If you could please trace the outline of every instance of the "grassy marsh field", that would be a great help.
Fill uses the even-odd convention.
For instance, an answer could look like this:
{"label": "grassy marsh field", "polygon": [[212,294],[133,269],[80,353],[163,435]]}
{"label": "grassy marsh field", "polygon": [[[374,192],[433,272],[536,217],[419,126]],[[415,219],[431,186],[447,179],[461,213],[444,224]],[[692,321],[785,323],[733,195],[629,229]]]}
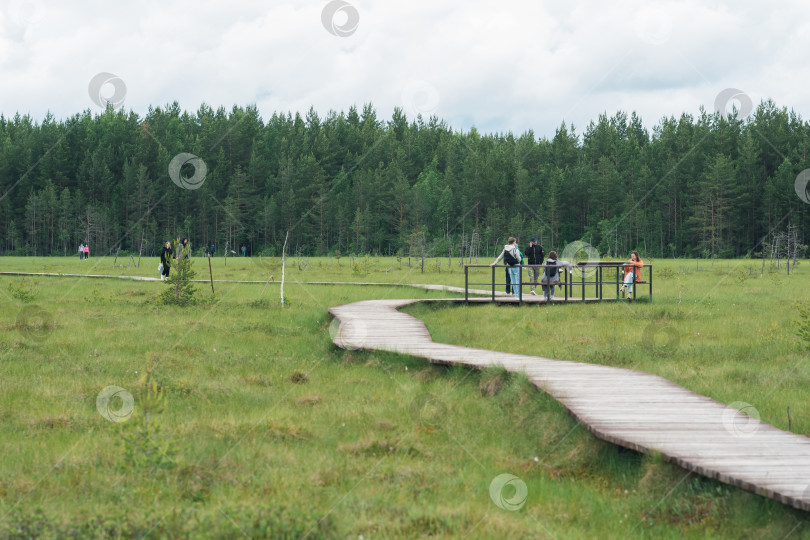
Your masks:
{"label": "grassy marsh field", "polygon": [[[455,538],[626,538],[810,538],[810,516],[780,504],[683,471],[654,456],[642,456],[599,441],[574,422],[558,404],[521,378],[496,369],[482,372],[432,366],[421,360],[391,354],[339,350],[331,344],[329,306],[365,299],[459,296],[391,286],[305,285],[306,281],[464,284],[463,271],[445,260],[429,260],[424,273],[392,258],[288,259],[285,308],[279,302],[280,259],[214,258],[214,279],[263,281],[272,273],[275,279],[260,298],[263,284],[215,283],[216,296],[198,305],[180,308],[156,303],[162,283],[68,277],[0,277],[0,449],[0,537],[249,538]],[[656,261],[655,302],[538,306],[412,306],[406,310],[425,321],[436,341],[652,371],[721,402],[743,401],[753,405],[765,421],[787,430],[786,406],[790,406],[792,431],[810,436],[810,406],[806,396],[810,374],[802,341],[795,334],[798,311],[792,304],[808,291],[807,263],[788,276],[782,271],[759,276],[759,261],[700,261]],[[67,258],[0,258],[0,271],[16,271],[156,276],[157,259],[142,259],[141,268],[112,267],[113,258]],[[490,481],[503,472],[517,475],[529,488],[524,506],[516,512],[498,508],[489,496]],[[112,385],[133,395],[132,416],[119,423],[103,417],[97,398]],[[121,394],[108,403],[109,412],[127,409]],[[195,259],[198,278],[207,278],[207,260]],[[199,297],[211,297],[209,286],[199,284]]]}

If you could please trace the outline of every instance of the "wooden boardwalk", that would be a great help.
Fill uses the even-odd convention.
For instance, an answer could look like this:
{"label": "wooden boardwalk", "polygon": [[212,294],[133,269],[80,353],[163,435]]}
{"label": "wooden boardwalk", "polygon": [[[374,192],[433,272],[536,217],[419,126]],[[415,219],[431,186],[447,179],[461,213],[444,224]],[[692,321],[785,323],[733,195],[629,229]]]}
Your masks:
{"label": "wooden boardwalk", "polygon": [[340,322],[333,340],[341,348],[391,351],[425,358],[435,363],[464,365],[470,367],[502,366],[511,372],[523,372],[537,386],[561,402],[573,417],[599,438],[641,452],[659,452],[668,460],[686,469],[770,498],[805,511],[810,511],[810,438],[783,431],[706,397],[694,393],[661,377],[633,370],[434,343],[422,322],[396,309],[421,300],[369,300],[330,308],[329,312]]}
{"label": "wooden boardwalk", "polygon": [[[305,281],[304,281],[289,279],[285,282],[291,284],[337,286],[365,286],[400,287],[417,288],[427,290],[450,292],[464,294],[464,287],[436,284],[368,282]],[[0,276],[60,277],[69,277],[103,279],[119,279],[141,281],[162,281],[159,277],[124,275],[59,273],[4,271],[0,271]],[[228,280],[214,279],[214,283],[267,284],[267,279],[255,280]],[[485,296],[491,296],[491,290],[479,289],[469,289],[470,294]],[[501,291],[496,291],[494,295],[507,301],[518,301]],[[524,295],[523,301],[538,301],[543,296]],[[210,279],[199,279],[190,281],[198,283],[209,283]],[[271,280],[268,284],[279,285],[280,280]]]}

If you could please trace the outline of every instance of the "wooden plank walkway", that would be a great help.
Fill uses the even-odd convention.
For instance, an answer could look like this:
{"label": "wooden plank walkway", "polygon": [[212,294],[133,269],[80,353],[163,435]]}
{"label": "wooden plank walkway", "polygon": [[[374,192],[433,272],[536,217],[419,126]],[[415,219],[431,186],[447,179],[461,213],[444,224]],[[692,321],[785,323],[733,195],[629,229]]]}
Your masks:
{"label": "wooden plank walkway", "polygon": [[783,431],[706,397],[694,393],[661,377],[633,370],[434,343],[423,323],[397,309],[423,300],[368,300],[330,308],[329,312],[339,321],[339,328],[333,340],[341,348],[383,350],[425,358],[435,363],[464,365],[470,367],[502,366],[511,372],[523,372],[537,386],[562,403],[570,414],[600,439],[641,452],[660,452],[666,460],[692,471],[776,500],[804,511],[810,511],[810,438]]}
{"label": "wooden plank walkway", "polygon": [[[464,287],[436,284],[398,283],[372,282],[340,282],[318,281],[303,281],[288,279],[286,284],[317,285],[333,286],[338,285],[365,286],[401,287],[417,288],[427,290],[451,292],[464,294]],[[86,274],[5,271],[1,271],[0,276],[62,277],[70,277],[104,279],[120,279],[140,281],[161,281],[159,277],[123,275]],[[267,284],[267,279],[257,280],[228,280],[214,279],[214,283]],[[469,294],[491,296],[491,290],[479,289],[469,289]],[[509,301],[518,301],[501,291],[496,291],[495,296]],[[542,296],[534,297],[525,294],[524,302],[531,298],[535,301]],[[210,283],[209,279],[190,280],[199,283]],[[280,280],[272,280],[268,284],[279,285]]]}

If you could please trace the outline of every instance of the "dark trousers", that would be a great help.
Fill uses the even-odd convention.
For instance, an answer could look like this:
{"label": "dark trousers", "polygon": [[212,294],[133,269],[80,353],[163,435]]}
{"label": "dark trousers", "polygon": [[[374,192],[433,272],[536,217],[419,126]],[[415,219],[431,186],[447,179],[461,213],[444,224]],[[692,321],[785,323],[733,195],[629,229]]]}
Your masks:
{"label": "dark trousers", "polygon": [[505,292],[509,295],[512,291],[511,284],[511,280],[510,273],[508,265],[505,269],[506,281],[506,288]]}

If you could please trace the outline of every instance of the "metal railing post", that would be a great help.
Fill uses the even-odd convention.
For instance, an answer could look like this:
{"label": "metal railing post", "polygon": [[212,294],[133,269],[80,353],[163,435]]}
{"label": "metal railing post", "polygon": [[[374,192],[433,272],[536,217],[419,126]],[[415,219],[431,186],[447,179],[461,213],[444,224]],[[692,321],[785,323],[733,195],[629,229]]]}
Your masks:
{"label": "metal railing post", "polygon": [[492,301],[494,304],[495,300],[495,267],[494,265],[491,267],[492,271],[491,279],[492,281]]}
{"label": "metal railing post", "polygon": [[563,285],[565,294],[564,299],[564,300],[567,304],[569,297],[569,292],[568,288],[569,284],[568,277],[568,270],[569,270],[567,266],[563,266],[564,276],[564,280]]}
{"label": "metal railing post", "polygon": [[649,291],[650,301],[652,301],[653,291],[653,268],[651,264],[649,267],[649,275],[650,273],[649,280]]}
{"label": "metal railing post", "polygon": [[468,265],[464,265],[465,273],[465,304],[469,305],[468,287],[469,289],[469,281],[468,277],[469,269]]}
{"label": "metal railing post", "polygon": [[602,298],[602,288],[601,284],[602,278],[601,266],[596,266],[596,289],[597,297],[601,302]]}
{"label": "metal railing post", "polygon": [[585,299],[585,274],[584,267],[580,267],[581,275],[582,297],[582,300],[584,303]]}
{"label": "metal railing post", "polygon": [[617,301],[619,299],[620,289],[620,268],[618,265],[616,268],[616,297]]}

